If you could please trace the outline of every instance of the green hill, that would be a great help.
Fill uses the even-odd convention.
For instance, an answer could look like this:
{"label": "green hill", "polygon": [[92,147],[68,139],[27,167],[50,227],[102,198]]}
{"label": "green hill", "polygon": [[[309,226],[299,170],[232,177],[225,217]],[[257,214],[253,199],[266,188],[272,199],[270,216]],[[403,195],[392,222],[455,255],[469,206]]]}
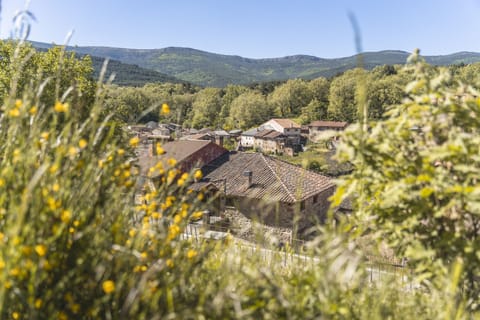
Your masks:
{"label": "green hill", "polygon": [[[112,73],[116,74],[112,83],[122,86],[142,86],[148,83],[162,83],[166,82],[175,83],[185,82],[174,77],[151,69],[142,68],[135,64],[130,64],[115,60],[110,58],[104,79],[108,80]],[[94,71],[94,75],[95,79],[98,79],[103,65],[105,61],[106,57],[100,57],[86,53],[77,52],[80,55],[89,54],[91,58]],[[47,50],[53,45],[37,42],[32,42],[33,46],[37,48],[37,50]],[[74,50],[76,48],[69,48]]]}
{"label": "green hill", "polygon": [[[123,63],[117,60],[109,60],[107,70],[105,76],[106,81],[112,73],[115,73],[115,77],[113,83],[122,86],[142,86],[148,83],[162,83],[166,82],[175,83],[184,82],[174,77],[149,69],[142,68],[136,65]],[[91,56],[94,69],[94,75],[97,80],[103,65],[105,58],[95,56]]]}
{"label": "green hill", "polygon": [[[237,56],[216,54],[189,48],[172,47],[161,49],[131,49],[104,47],[70,47],[70,49],[82,54],[87,54],[100,57],[108,57],[123,63],[137,65],[143,68],[154,70],[191,83],[204,86],[224,87],[228,84],[246,84],[257,82],[284,80],[294,78],[312,79],[320,76],[329,77],[357,66],[357,56],[331,59],[325,59],[312,56],[302,55],[289,56],[280,58],[258,59],[253,59]],[[388,50],[390,51],[370,52],[363,53],[364,67],[370,69],[378,65],[391,64],[404,64],[410,53],[402,51]],[[480,61],[480,53],[466,52],[460,52],[449,55],[439,56],[425,56],[428,63],[439,65],[445,65],[463,63],[470,63]]]}

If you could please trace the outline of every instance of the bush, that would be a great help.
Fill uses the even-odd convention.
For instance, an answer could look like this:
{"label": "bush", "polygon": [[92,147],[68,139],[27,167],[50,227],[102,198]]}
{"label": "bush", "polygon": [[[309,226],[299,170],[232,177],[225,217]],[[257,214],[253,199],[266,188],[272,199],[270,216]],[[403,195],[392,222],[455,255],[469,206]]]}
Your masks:
{"label": "bush", "polygon": [[411,57],[407,72],[413,73],[416,79],[406,87],[408,97],[402,104],[390,107],[384,120],[370,123],[367,131],[358,125],[349,127],[337,152],[340,158],[353,164],[356,170],[340,182],[334,201],[337,205],[348,197],[353,200],[354,214],[350,222],[357,235],[371,234],[394,249],[397,257],[406,257],[421,282],[428,286],[435,285],[439,290],[444,286],[444,278],[458,265],[462,267],[457,290],[459,302],[465,298],[470,309],[478,309],[480,262],[480,244],[478,240],[480,221],[478,180],[480,133],[480,102],[477,91],[470,86],[454,81],[447,69],[435,69],[425,64],[417,54]]}
{"label": "bush", "polygon": [[[80,103],[73,98],[69,104],[57,95],[53,104],[43,102],[38,87],[28,86],[18,91],[11,89],[4,99],[0,121],[0,135],[3,142],[0,146],[0,318],[5,319],[61,319],[74,318],[97,319],[216,319],[234,318],[251,319],[358,318],[381,319],[390,317],[410,319],[414,317],[431,318],[463,316],[461,306],[450,304],[451,294],[445,296],[434,290],[429,293],[405,291],[403,282],[388,278],[388,287],[376,286],[368,282],[358,249],[341,236],[322,228],[319,237],[307,245],[306,254],[299,256],[287,247],[281,252],[252,247],[240,242],[205,243],[199,239],[184,239],[183,231],[190,219],[197,219],[205,208],[201,195],[188,191],[187,186],[199,173],[181,173],[175,167],[175,159],[169,159],[169,167],[157,163],[150,172],[160,173],[162,178],[156,188],[144,185],[130,156],[139,139],[125,140],[108,118],[100,118],[103,105],[100,92],[87,118],[76,112]],[[135,207],[134,195],[142,186],[146,191]],[[13,76],[9,88],[14,88],[17,77]]]}

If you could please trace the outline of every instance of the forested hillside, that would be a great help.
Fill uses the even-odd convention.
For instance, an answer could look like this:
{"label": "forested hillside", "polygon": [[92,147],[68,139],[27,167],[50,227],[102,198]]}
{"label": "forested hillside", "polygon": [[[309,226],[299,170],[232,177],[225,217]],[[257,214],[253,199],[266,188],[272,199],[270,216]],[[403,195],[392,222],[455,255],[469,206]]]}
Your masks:
{"label": "forested hillside", "polygon": [[[173,83],[183,82],[174,77],[153,70],[142,68],[136,65],[123,63],[117,60],[109,60],[105,75],[105,79],[109,79],[110,75],[115,74],[114,81],[111,83],[122,86],[142,86],[148,83],[162,83],[166,82]],[[95,56],[91,56],[92,64],[94,71],[94,75],[95,79],[98,79],[103,65],[105,61],[105,58]]]}
{"label": "forested hillside", "polygon": [[[75,46],[67,49],[83,54],[112,59],[120,61],[124,63],[137,65],[143,68],[154,70],[197,85],[216,87],[224,87],[230,84],[247,84],[259,82],[294,79],[294,78],[311,79],[319,77],[331,77],[357,66],[357,56],[331,59],[326,59],[304,55],[299,55],[277,58],[253,59],[237,56],[217,54],[188,48],[171,47],[160,49],[132,49],[101,47],[81,47]],[[370,52],[363,53],[364,67],[368,69],[387,64],[404,64],[409,54],[403,51],[390,51]],[[480,53],[461,52],[443,56],[425,56],[426,61],[435,65],[446,65],[475,62],[480,61]],[[36,47],[49,48],[49,44],[33,42]]]}

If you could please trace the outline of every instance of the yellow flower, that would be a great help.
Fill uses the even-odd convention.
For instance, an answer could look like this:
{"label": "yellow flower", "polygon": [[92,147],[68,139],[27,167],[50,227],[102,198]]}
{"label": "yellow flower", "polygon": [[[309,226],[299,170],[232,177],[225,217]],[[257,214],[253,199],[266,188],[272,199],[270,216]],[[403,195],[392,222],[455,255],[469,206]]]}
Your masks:
{"label": "yellow flower", "polygon": [[20,314],[17,312],[13,312],[12,314],[12,318],[15,319],[15,320],[20,318]]}
{"label": "yellow flower", "polygon": [[162,148],[160,143],[157,143],[156,146],[156,151],[157,155],[161,155],[165,153],[164,149]]}
{"label": "yellow flower", "polygon": [[203,176],[202,171],[198,169],[199,170],[196,170],[194,174],[194,178],[197,180],[200,180]]}
{"label": "yellow flower", "polygon": [[171,259],[167,259],[166,261],[166,265],[171,268],[174,266],[173,260]]}
{"label": "yellow flower", "polygon": [[169,104],[163,103],[162,105],[161,112],[162,114],[166,114],[170,113],[170,109],[168,105]]}
{"label": "yellow flower", "polygon": [[133,147],[137,147],[140,141],[141,140],[137,137],[134,137],[129,140],[129,144]]}
{"label": "yellow flower", "polygon": [[59,113],[64,113],[68,112],[69,107],[68,103],[62,103],[59,101],[57,101],[54,106],[54,110]]}
{"label": "yellow flower", "polygon": [[169,231],[167,239],[172,240],[180,233],[180,229],[178,225],[174,224],[173,224],[169,226]]}
{"label": "yellow flower", "polygon": [[84,139],[80,139],[79,143],[79,147],[82,149],[86,147],[87,145],[87,141]]}
{"label": "yellow flower", "polygon": [[63,312],[59,312],[58,317],[57,316],[58,320],[68,320],[68,316]]}
{"label": "yellow flower", "polygon": [[177,163],[177,161],[173,158],[171,158],[167,160],[167,163],[172,167],[176,165]]}
{"label": "yellow flower", "polygon": [[103,291],[107,294],[108,294],[112,293],[115,289],[115,283],[111,280],[105,280],[102,285]]}
{"label": "yellow flower", "polygon": [[21,107],[23,103],[21,99],[16,99],[15,103],[15,107],[18,108],[20,108]]}
{"label": "yellow flower", "polygon": [[57,164],[54,164],[50,167],[49,172],[52,174],[54,174],[58,171],[59,167]]}
{"label": "yellow flower", "polygon": [[197,220],[201,218],[202,218],[203,214],[203,212],[201,211],[197,211],[193,213],[191,217],[193,220]]}
{"label": "yellow flower", "polygon": [[32,106],[29,111],[29,112],[31,115],[35,115],[36,114],[38,109],[37,108],[36,106]]}
{"label": "yellow flower", "polygon": [[18,268],[14,268],[10,270],[10,275],[15,277],[19,275],[20,274],[20,270]]}
{"label": "yellow flower", "polygon": [[16,117],[20,116],[20,111],[17,109],[11,109],[9,112],[9,116],[13,118],[14,117]]}
{"label": "yellow flower", "polygon": [[54,183],[53,187],[52,185],[52,190],[55,192],[59,191],[60,187],[58,183]]}
{"label": "yellow flower", "polygon": [[76,314],[80,311],[80,305],[77,303],[75,303],[70,306],[72,307],[70,307],[73,313]]}
{"label": "yellow flower", "polygon": [[174,216],[174,223],[176,224],[180,224],[182,220],[182,219],[181,215],[178,215],[178,214]]}
{"label": "yellow flower", "polygon": [[50,132],[42,132],[40,135],[40,136],[43,140],[47,140],[48,139],[50,134],[48,133]]}
{"label": "yellow flower", "polygon": [[187,258],[191,259],[195,257],[196,255],[197,257],[197,252],[195,250],[191,249],[189,250],[188,250],[187,254]]}
{"label": "yellow flower", "polygon": [[60,217],[62,221],[62,222],[67,223],[70,221],[71,217],[71,212],[68,210],[63,210]]}
{"label": "yellow flower", "polygon": [[130,229],[128,233],[130,237],[134,237],[136,233],[136,230],[134,229]]}
{"label": "yellow flower", "polygon": [[40,309],[43,303],[42,299],[38,298],[37,298],[34,303],[34,305],[36,309]]}
{"label": "yellow flower", "polygon": [[35,246],[35,252],[41,257],[45,256],[47,252],[47,247],[45,245],[41,244]]}
{"label": "yellow flower", "polygon": [[118,149],[117,151],[118,155],[123,155],[125,152],[125,150],[123,149]]}
{"label": "yellow flower", "polygon": [[74,157],[77,153],[77,148],[76,148],[72,146],[69,149],[68,154],[69,152],[70,157]]}

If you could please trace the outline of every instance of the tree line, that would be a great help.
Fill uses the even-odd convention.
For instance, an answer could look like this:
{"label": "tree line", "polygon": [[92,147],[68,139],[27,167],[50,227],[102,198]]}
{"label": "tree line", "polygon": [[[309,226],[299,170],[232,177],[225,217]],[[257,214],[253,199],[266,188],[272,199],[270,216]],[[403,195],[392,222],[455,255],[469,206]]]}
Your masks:
{"label": "tree line", "polygon": [[[122,87],[114,85],[108,86],[106,93],[106,112],[113,112],[117,120],[124,123],[144,123],[152,120],[174,122],[187,127],[199,128],[206,127],[229,129],[237,128],[246,129],[256,126],[273,117],[293,118],[303,125],[315,120],[326,120],[354,122],[358,119],[357,110],[357,86],[360,80],[365,83],[369,119],[377,120],[382,119],[386,106],[400,104],[405,97],[404,89],[406,84],[413,80],[413,74],[399,65],[383,65],[368,71],[358,68],[350,70],[329,79],[321,77],[312,80],[294,79],[279,82],[259,83],[246,86],[242,85],[229,85],[224,88],[205,88],[183,83],[164,83],[148,84],[142,87]],[[476,82],[480,63],[468,65],[456,65],[448,67],[451,75],[460,81],[468,83]],[[163,115],[158,111],[162,103],[168,103],[173,111],[168,115]],[[442,67],[428,66],[433,71]]]}

